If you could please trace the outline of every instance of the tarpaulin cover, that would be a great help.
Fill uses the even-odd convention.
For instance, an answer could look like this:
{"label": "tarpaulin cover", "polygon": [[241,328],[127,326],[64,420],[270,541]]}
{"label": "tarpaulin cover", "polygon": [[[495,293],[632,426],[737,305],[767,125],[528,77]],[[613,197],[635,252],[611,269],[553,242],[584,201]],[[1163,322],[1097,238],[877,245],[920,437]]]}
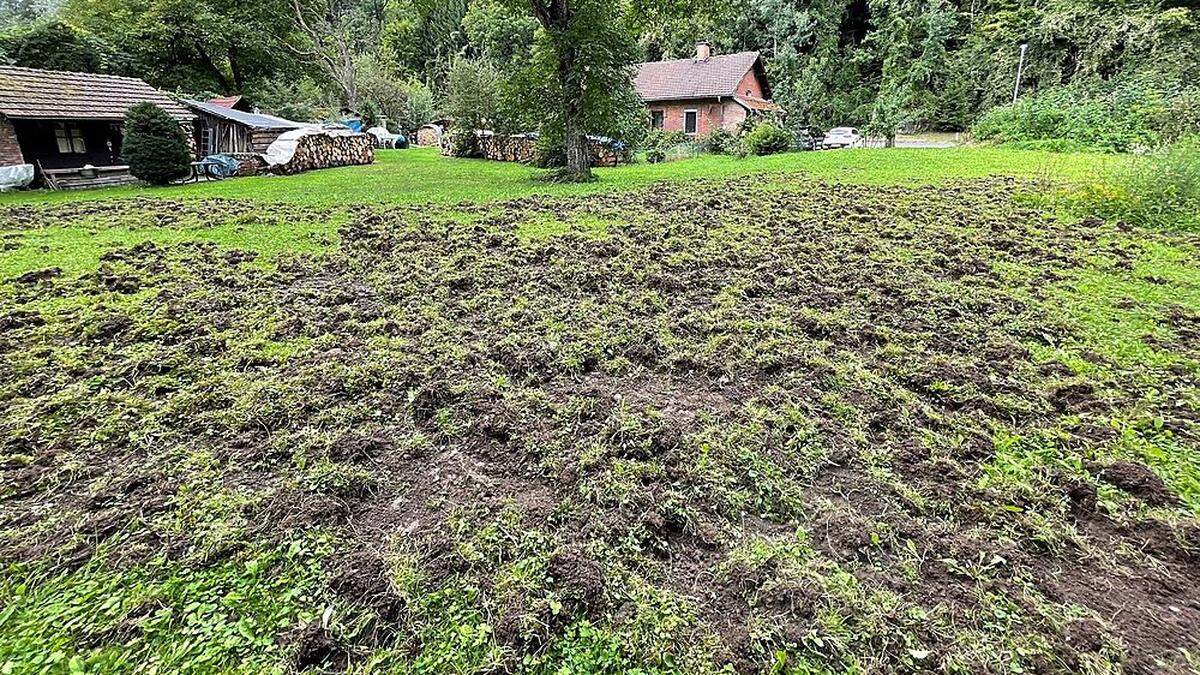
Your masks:
{"label": "tarpaulin cover", "polygon": [[33,180],[35,175],[35,170],[33,164],[23,164],[0,167],[0,191],[5,191],[25,187],[29,185]]}
{"label": "tarpaulin cover", "polygon": [[263,156],[268,166],[280,166],[289,163],[293,158],[302,138],[314,135],[325,135],[337,137],[358,135],[353,130],[342,126],[328,128],[305,128],[286,132],[278,137],[268,148]]}
{"label": "tarpaulin cover", "polygon": [[239,161],[233,157],[225,154],[218,154],[205,157],[204,161],[212,164],[210,172],[215,173],[223,177],[229,177],[236,174],[240,165]]}

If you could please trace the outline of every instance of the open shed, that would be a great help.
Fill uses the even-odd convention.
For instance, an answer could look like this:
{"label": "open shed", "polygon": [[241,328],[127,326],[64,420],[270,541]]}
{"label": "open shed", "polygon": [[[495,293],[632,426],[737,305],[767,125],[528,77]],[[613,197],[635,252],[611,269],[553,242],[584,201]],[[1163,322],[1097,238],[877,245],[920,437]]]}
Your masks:
{"label": "open shed", "polygon": [[274,141],[286,132],[311,126],[306,124],[269,115],[247,112],[215,103],[188,100],[184,103],[197,115],[196,134],[196,145],[202,156],[217,154],[228,154],[233,155],[245,153],[263,154]]}
{"label": "open shed", "polygon": [[169,96],[138,79],[114,76],[0,66],[0,166],[32,164],[48,177],[54,174],[65,175],[84,166],[108,168],[100,172],[104,181],[126,179],[128,175],[121,163],[124,118],[127,110],[137,103],[150,102],[158,105],[183,125],[190,127],[195,116]]}

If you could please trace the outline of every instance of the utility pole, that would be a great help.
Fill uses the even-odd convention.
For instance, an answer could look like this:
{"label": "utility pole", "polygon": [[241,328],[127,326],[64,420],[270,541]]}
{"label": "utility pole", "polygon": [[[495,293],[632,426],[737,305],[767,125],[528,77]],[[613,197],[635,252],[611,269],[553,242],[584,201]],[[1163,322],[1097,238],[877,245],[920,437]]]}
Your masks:
{"label": "utility pole", "polygon": [[1023,72],[1027,51],[1029,46],[1028,43],[1022,43],[1020,50],[1020,56],[1013,97],[1013,104],[1016,104],[1018,100]]}

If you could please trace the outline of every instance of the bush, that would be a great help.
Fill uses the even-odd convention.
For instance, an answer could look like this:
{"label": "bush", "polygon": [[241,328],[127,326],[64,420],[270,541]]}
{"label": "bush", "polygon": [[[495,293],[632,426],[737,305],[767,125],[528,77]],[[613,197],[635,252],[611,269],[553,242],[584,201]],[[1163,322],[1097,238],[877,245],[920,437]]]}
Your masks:
{"label": "bush", "polygon": [[189,174],[192,157],[186,133],[180,123],[171,117],[166,111],[152,103],[146,102],[131,107],[126,113],[123,152],[124,161],[129,165],[131,174],[141,180],[154,185],[164,185]]}
{"label": "bush", "polygon": [[646,158],[649,163],[660,163],[684,155],[690,155],[695,153],[695,148],[686,135],[680,131],[665,131],[656,129],[647,134],[644,144],[646,152]]}
{"label": "bush", "polygon": [[1085,152],[1095,149],[1076,140],[1055,138],[1053,139],[1016,141],[1007,143],[1007,147],[1020,150],[1032,150],[1063,154],[1078,152]]}
{"label": "bush", "polygon": [[722,128],[719,128],[701,139],[698,144],[701,151],[709,154],[724,155],[736,154],[738,148],[739,140],[736,134]]}
{"label": "bush", "polygon": [[971,129],[976,139],[1006,144],[1044,142],[1064,148],[1085,148],[1104,151],[1119,152],[1160,147],[1200,129],[1200,107],[1196,92],[1164,90],[1154,85],[1135,80],[1121,83],[1086,83],[1052,88],[1024,98],[1014,104],[993,109],[982,116]]}
{"label": "bush", "polygon": [[1078,215],[1099,217],[1145,227],[1200,230],[1200,136],[1192,136],[1184,139],[1168,150],[1133,159],[1111,173],[1106,179],[1083,188],[1073,195],[1071,205]]}
{"label": "bush", "polygon": [[744,137],[743,143],[746,154],[762,156],[786,152],[792,147],[793,135],[786,129],[772,122],[765,122],[758,125]]}

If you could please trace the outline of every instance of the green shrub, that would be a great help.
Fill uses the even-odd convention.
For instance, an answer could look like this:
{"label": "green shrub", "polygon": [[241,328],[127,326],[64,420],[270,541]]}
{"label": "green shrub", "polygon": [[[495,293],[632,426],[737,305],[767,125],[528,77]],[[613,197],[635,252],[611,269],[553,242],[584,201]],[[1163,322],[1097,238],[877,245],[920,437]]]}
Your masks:
{"label": "green shrub", "polygon": [[792,147],[793,136],[787,129],[770,122],[766,122],[758,125],[744,137],[743,142],[746,154],[759,155],[759,156],[776,154],[788,151]]}
{"label": "green shrub", "polygon": [[719,128],[699,140],[698,145],[700,150],[706,153],[720,155],[727,155],[734,154],[738,151],[739,140],[738,136],[731,132],[722,128]]}
{"label": "green shrub", "polygon": [[1030,150],[1064,154],[1094,150],[1094,148],[1075,140],[1059,138],[1015,141],[1005,144],[1011,148],[1021,150]]}
{"label": "green shrub", "polygon": [[122,153],[132,175],[139,179],[154,185],[164,185],[189,174],[192,156],[188,146],[187,135],[180,123],[171,117],[166,111],[152,103],[147,102],[135,105],[128,110],[125,119],[125,134]]}
{"label": "green shrub", "polygon": [[656,129],[651,131],[646,137],[644,144],[646,152],[646,160],[650,163],[658,163],[682,156],[695,154],[696,148],[682,131],[665,131]]}
{"label": "green shrub", "polygon": [[1133,159],[1112,172],[1105,179],[1081,189],[1072,196],[1071,204],[1075,212],[1082,216],[1095,216],[1110,220],[1119,220],[1136,226],[1179,229],[1200,230],[1200,136],[1192,136],[1182,140],[1170,149]]}
{"label": "green shrub", "polygon": [[1137,80],[1117,83],[1083,83],[1051,88],[1023,98],[1015,104],[996,108],[983,115],[971,129],[977,139],[1005,144],[1047,142],[1050,148],[1088,149],[1117,152],[1154,148],[1174,142],[1186,134],[1200,132],[1200,101],[1195,91],[1174,91]]}

